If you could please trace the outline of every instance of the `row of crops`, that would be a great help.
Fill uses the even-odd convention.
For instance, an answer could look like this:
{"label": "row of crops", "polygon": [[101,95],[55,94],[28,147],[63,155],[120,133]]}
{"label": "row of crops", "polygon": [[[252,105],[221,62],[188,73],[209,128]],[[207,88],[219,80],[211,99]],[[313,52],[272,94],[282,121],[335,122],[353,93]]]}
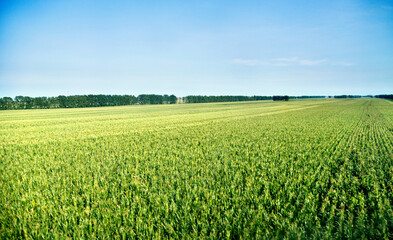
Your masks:
{"label": "row of crops", "polygon": [[281,103],[267,101],[259,102],[225,103],[182,105],[111,107],[107,108],[0,111],[0,238],[137,238],[141,239],[162,238],[341,238],[393,238],[393,102],[380,99],[353,99],[347,100],[321,99],[292,101]]}

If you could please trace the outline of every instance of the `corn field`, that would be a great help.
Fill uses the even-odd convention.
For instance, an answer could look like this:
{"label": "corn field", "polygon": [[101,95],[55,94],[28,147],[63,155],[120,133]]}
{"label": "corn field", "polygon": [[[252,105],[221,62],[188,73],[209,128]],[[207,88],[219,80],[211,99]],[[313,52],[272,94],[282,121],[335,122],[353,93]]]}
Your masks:
{"label": "corn field", "polygon": [[259,101],[255,102],[129,106],[93,108],[0,111],[0,239],[62,239],[66,238],[147,239],[256,239],[277,238],[302,239],[306,238],[327,239],[335,238],[354,239],[392,239],[393,233],[393,101],[364,98],[344,100],[334,99],[302,100],[285,102]]}

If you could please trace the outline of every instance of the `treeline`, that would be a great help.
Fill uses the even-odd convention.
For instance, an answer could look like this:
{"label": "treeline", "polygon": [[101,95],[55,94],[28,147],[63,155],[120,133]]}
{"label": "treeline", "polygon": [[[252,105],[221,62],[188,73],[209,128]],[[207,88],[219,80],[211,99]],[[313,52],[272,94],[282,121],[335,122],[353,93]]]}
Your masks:
{"label": "treeline", "polygon": [[271,96],[222,96],[207,96],[195,95],[191,95],[189,96],[183,97],[182,100],[185,103],[201,103],[222,102],[229,102],[248,101],[269,100],[273,99],[272,98]]}
{"label": "treeline", "polygon": [[10,97],[6,97],[0,98],[0,109],[4,110],[7,109],[37,109],[60,108],[77,108],[90,107],[113,106],[117,106],[139,104],[173,104],[177,102],[177,97],[174,95],[143,94],[136,97],[132,95],[80,95],[49,97],[39,97],[17,96],[13,99]]}
{"label": "treeline", "polygon": [[289,99],[309,99],[322,98],[326,98],[326,96],[310,96],[305,95],[301,96],[290,96]]}
{"label": "treeline", "polygon": [[374,96],[377,98],[381,98],[386,99],[393,100],[393,94],[388,94],[390,95],[386,94],[383,94],[385,95],[378,95]]}
{"label": "treeline", "polygon": [[286,96],[273,96],[272,100],[275,101],[288,101],[289,100],[289,96],[285,95]]}
{"label": "treeline", "polygon": [[[40,97],[16,96],[15,98],[7,97],[0,98],[0,110],[13,109],[37,109],[60,108],[77,108],[90,107],[113,106],[131,105],[138,104],[142,105],[149,104],[165,104],[188,103],[201,103],[224,102],[253,101],[265,100],[282,101],[287,101],[291,99],[325,98],[326,96],[254,96],[232,96],[228,95],[224,96],[213,96],[191,95],[182,98],[178,98],[174,95],[141,94],[137,96],[131,95],[91,95],[77,95],[65,96],[61,95],[56,97]],[[357,95],[337,95],[333,98],[349,98],[372,97],[372,95],[363,96]],[[375,97],[393,100],[393,95],[376,95]]]}
{"label": "treeline", "polygon": [[360,98],[363,96],[357,95],[335,95],[334,98]]}
{"label": "treeline", "polygon": [[174,95],[164,95],[146,94],[142,94],[137,97],[137,103],[140,104],[173,104],[177,103],[177,97]]}

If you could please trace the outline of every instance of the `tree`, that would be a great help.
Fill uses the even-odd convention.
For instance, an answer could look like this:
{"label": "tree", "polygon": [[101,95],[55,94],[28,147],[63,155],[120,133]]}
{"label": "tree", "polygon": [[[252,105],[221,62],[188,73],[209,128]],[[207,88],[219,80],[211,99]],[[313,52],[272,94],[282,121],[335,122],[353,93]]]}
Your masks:
{"label": "tree", "polygon": [[285,95],[286,96],[274,96],[272,97],[273,101],[288,101],[289,100],[289,96]]}
{"label": "tree", "polygon": [[19,109],[24,109],[25,107],[25,97],[23,96],[16,96],[15,99],[16,108]]}
{"label": "tree", "polygon": [[61,108],[66,108],[67,106],[67,97],[62,95],[61,95],[57,97],[58,99],[60,109]]}
{"label": "tree", "polygon": [[5,109],[13,109],[14,107],[14,102],[12,98],[10,97],[4,97],[3,99],[5,107]]}
{"label": "tree", "polygon": [[172,94],[172,95],[169,96],[169,102],[170,104],[174,104],[177,103],[177,97],[176,96]]}

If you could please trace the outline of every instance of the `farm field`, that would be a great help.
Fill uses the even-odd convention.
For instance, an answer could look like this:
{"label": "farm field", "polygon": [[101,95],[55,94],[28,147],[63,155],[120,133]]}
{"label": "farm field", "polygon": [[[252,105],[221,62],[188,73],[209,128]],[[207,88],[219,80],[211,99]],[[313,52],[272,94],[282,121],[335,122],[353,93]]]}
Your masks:
{"label": "farm field", "polygon": [[0,239],[19,238],[129,238],[133,239],[188,238],[198,239],[214,238],[257,239],[272,238],[349,238],[354,239],[365,238],[392,239],[393,232],[393,101],[364,98],[343,100],[334,99],[300,100],[285,102],[268,101],[225,103],[130,106],[96,108],[0,111]]}

